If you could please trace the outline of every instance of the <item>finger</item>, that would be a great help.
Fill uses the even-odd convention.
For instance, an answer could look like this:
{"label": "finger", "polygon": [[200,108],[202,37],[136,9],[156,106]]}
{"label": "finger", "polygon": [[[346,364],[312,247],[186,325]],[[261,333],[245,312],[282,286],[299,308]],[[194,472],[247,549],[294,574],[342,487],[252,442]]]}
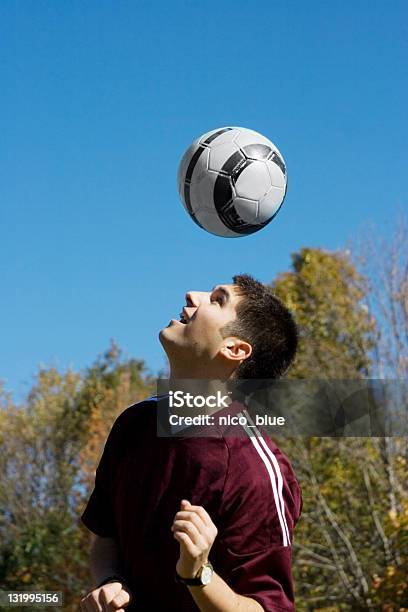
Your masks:
{"label": "finger", "polygon": [[88,596],[87,601],[88,608],[90,612],[103,612],[103,606],[99,601],[99,594],[97,590],[93,590]]}
{"label": "finger", "polygon": [[173,523],[172,530],[175,531],[181,531],[187,533],[195,545],[197,545],[202,537],[202,535],[197,528],[191,521],[182,520],[178,520]]}
{"label": "finger", "polygon": [[122,589],[122,591],[116,596],[114,598],[111,603],[113,606],[115,610],[121,608],[126,604],[130,603],[130,596],[128,592]]}
{"label": "finger", "polygon": [[208,528],[200,516],[196,513],[188,511],[179,511],[175,516],[175,520],[189,520],[194,523],[200,533],[204,531]]}
{"label": "finger", "polygon": [[199,535],[199,536],[192,535],[188,530],[188,528],[182,528],[174,530],[174,534],[178,534],[183,533],[188,536],[192,543],[195,548],[196,553],[199,554],[208,549],[209,544],[204,536]]}
{"label": "finger", "polygon": [[92,591],[94,592],[89,593],[87,597],[83,600],[85,606],[84,608],[85,612],[102,612],[103,608],[102,607],[97,600],[97,595],[96,591]]}
{"label": "finger", "polygon": [[174,538],[180,543],[191,556],[196,557],[200,552],[198,549],[187,534],[183,532],[175,532],[174,534]]}
{"label": "finger", "polygon": [[109,583],[103,586],[99,591],[99,603],[103,606],[101,607],[106,607],[112,600],[116,596],[121,592],[122,588],[121,583],[117,582],[112,582],[114,583]]}
{"label": "finger", "polygon": [[188,511],[196,513],[201,519],[207,527],[210,527],[214,525],[214,524],[211,519],[211,518],[205,509],[201,506],[192,505],[190,504],[188,508]]}

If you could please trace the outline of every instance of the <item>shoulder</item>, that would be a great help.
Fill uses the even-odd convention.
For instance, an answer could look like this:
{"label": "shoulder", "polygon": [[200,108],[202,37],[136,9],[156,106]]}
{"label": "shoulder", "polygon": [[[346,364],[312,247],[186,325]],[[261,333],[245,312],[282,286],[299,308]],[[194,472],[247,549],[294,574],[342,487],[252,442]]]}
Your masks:
{"label": "shoulder", "polygon": [[121,425],[129,424],[133,421],[146,418],[156,418],[157,400],[156,396],[152,396],[129,406],[121,413],[120,413],[115,422]]}
{"label": "shoulder", "polygon": [[[226,437],[225,440],[229,450],[229,466],[224,491],[224,506],[235,523],[235,534],[231,532],[232,550],[241,548],[241,541],[245,539],[246,550],[260,549],[272,545],[290,546],[294,527],[299,517],[301,508],[301,494],[300,487],[289,459],[269,437],[257,428],[247,431],[244,436]],[[244,532],[249,537],[243,538]]]}
{"label": "shoulder", "polygon": [[155,397],[151,397],[131,405],[121,412],[116,418],[111,428],[108,438],[109,443],[115,442],[120,438],[134,435],[135,431],[145,430],[149,423],[155,427],[157,410],[157,400]]}
{"label": "shoulder", "polygon": [[243,426],[239,432],[237,427],[233,434],[224,436],[225,443],[228,447],[231,458],[231,464],[245,468],[250,471],[258,469],[260,465],[272,465],[288,482],[296,478],[292,465],[288,457],[265,432],[257,427],[250,429]]}
{"label": "shoulder", "polygon": [[[281,479],[287,483],[294,483],[299,486],[293,467],[287,455],[283,452],[269,435],[259,427],[255,426],[249,416],[248,412],[244,409],[241,414],[247,419],[247,424],[240,427],[239,435],[225,436],[225,441],[228,447],[230,457],[231,467],[235,468],[231,473],[232,478],[235,474],[239,477],[239,471],[243,469],[243,474],[247,474],[252,480],[256,474],[261,473],[263,478],[266,472],[270,473],[271,469],[278,479]],[[237,427],[234,432],[239,432]],[[248,426],[251,422],[252,426]]]}

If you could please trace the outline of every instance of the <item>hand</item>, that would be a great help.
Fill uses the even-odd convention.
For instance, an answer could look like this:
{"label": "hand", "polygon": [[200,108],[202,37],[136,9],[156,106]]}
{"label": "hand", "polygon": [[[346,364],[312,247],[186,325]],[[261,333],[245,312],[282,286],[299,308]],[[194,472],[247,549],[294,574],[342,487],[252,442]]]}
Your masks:
{"label": "hand", "polygon": [[124,608],[127,607],[130,602],[131,597],[129,592],[124,585],[118,582],[113,582],[103,585],[102,587],[92,590],[87,596],[81,600],[81,610],[84,612],[124,612]]}
{"label": "hand", "polygon": [[182,500],[181,505],[181,509],[175,516],[173,524],[171,528],[174,533],[174,537],[180,544],[180,556],[176,566],[176,570],[179,575],[184,578],[193,578],[204,563],[208,562],[208,556],[213,543],[217,534],[217,529],[205,509],[201,506],[192,506],[188,500]]}

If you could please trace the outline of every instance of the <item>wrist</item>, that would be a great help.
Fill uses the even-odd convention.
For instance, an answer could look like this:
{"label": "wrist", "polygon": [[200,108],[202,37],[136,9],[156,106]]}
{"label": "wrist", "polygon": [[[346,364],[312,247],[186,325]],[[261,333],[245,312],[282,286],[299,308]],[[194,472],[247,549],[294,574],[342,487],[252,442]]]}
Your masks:
{"label": "wrist", "polygon": [[106,577],[100,582],[99,583],[96,588],[98,589],[105,585],[110,583],[117,582],[122,584],[122,586],[126,586],[124,578],[119,574],[117,573],[114,573],[110,574]]}
{"label": "wrist", "polygon": [[211,582],[214,572],[213,567],[208,560],[201,565],[196,573],[192,576],[186,576],[179,573],[179,570],[176,566],[175,578],[177,582],[184,584],[188,586],[205,586]]}
{"label": "wrist", "polygon": [[192,579],[196,577],[199,573],[204,565],[210,561],[207,556],[200,560],[196,559],[193,563],[183,560],[179,559],[176,565],[176,574],[184,579]]}

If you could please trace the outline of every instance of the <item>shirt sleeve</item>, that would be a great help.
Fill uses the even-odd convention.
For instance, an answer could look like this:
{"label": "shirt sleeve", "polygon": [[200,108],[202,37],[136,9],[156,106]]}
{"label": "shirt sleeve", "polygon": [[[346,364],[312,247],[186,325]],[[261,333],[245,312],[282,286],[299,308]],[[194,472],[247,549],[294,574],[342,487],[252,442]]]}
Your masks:
{"label": "shirt sleeve", "polygon": [[[219,539],[215,552],[220,562],[221,576],[236,593],[253,599],[259,603],[266,612],[283,611],[287,612],[295,610],[292,570],[292,545],[293,529],[299,518],[302,506],[301,490],[287,459],[278,449],[274,447],[274,458],[267,467],[257,451],[262,447],[250,445],[237,441],[231,449],[231,459],[224,488]],[[263,452],[265,461],[270,456]]]}
{"label": "shirt sleeve", "polygon": [[107,439],[102,456],[96,471],[94,488],[89,499],[81,518],[84,525],[95,534],[104,537],[115,537],[115,526],[113,508],[113,497],[112,484],[114,476],[114,461],[115,453],[120,435],[120,416],[115,422]]}
{"label": "shirt sleeve", "polygon": [[291,562],[292,549],[288,546],[274,546],[260,552],[238,555],[228,550],[229,562],[232,568],[230,575],[229,585],[237,593],[253,599],[259,603],[266,612],[282,611],[291,612],[295,611]]}

